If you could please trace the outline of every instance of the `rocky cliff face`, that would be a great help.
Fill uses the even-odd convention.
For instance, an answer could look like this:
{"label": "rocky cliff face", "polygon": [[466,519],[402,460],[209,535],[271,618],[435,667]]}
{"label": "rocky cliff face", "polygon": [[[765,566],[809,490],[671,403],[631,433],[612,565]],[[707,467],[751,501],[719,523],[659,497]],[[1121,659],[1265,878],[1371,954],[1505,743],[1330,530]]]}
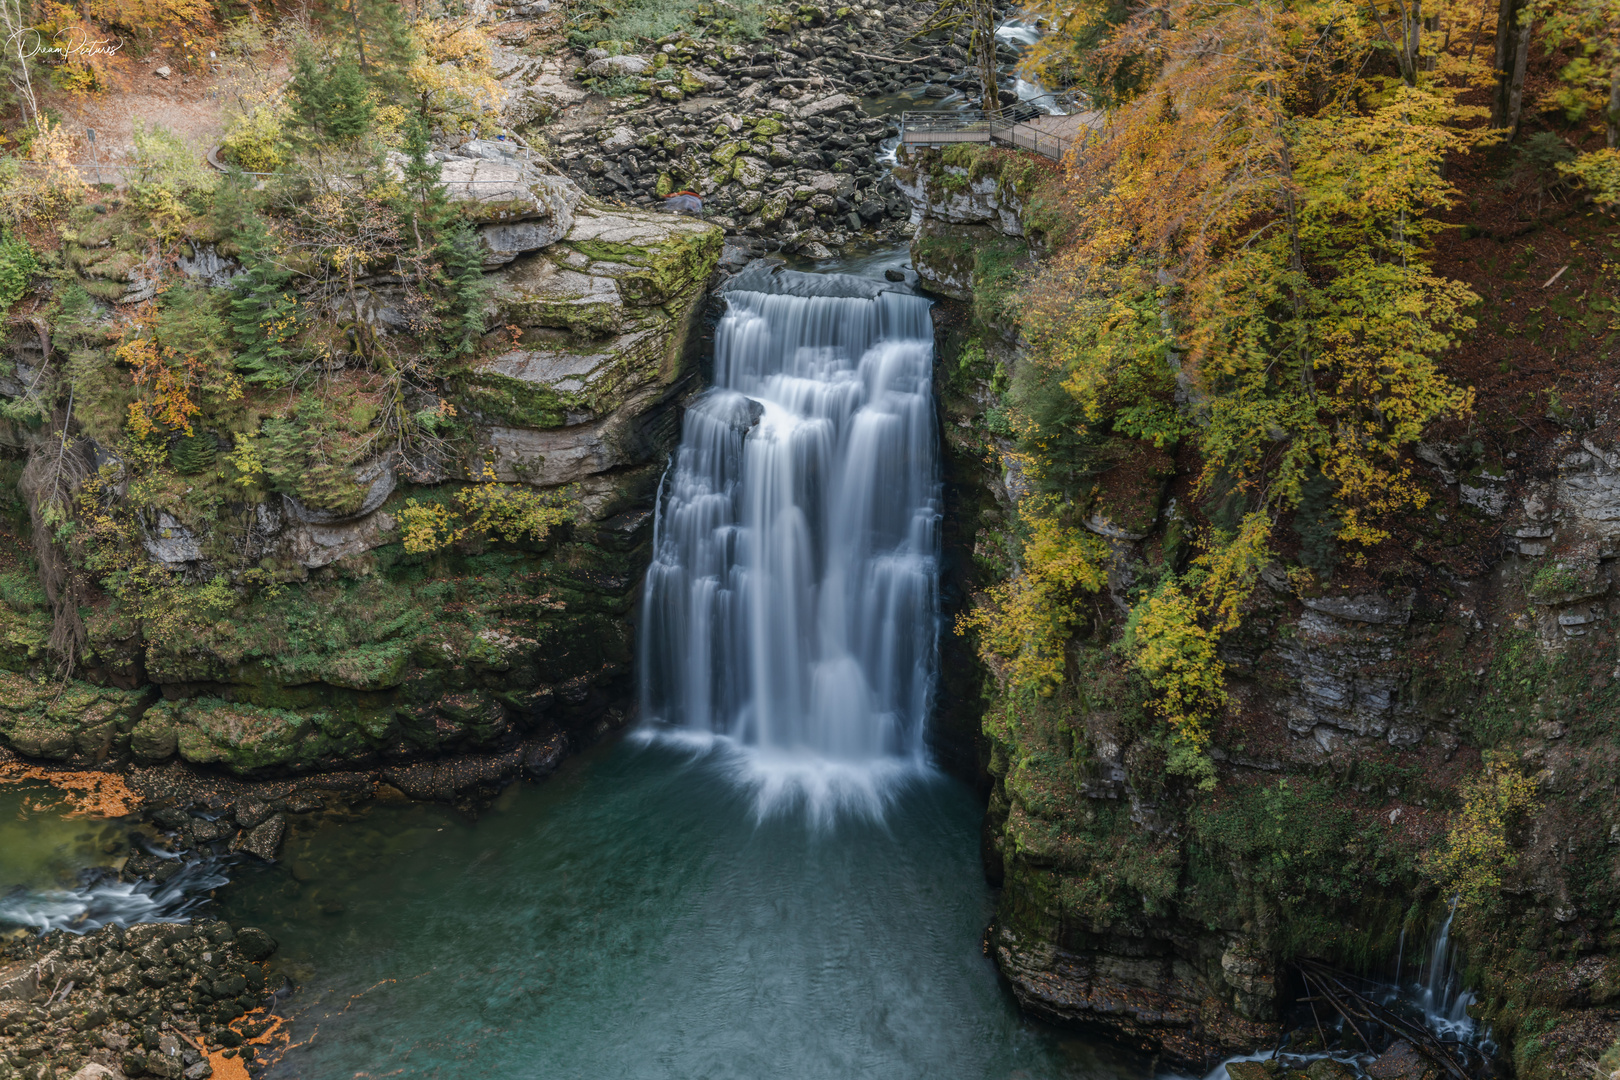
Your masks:
{"label": "rocky cliff face", "polygon": [[[337,478],[346,495],[336,506],[308,494],[295,468],[280,490],[245,498],[221,479],[231,439],[205,416],[191,486],[145,523],[145,556],[189,582],[260,582],[226,617],[191,619],[146,636],[93,610],[81,666],[65,688],[44,681],[51,616],[46,596],[26,566],[6,574],[0,666],[13,691],[0,705],[0,744],[37,759],[91,763],[125,759],[148,764],[173,758],[250,775],[506,747],[522,736],[547,746],[560,731],[580,737],[623,720],[632,648],[628,618],[650,538],[651,507],[659,470],[677,432],[679,406],[699,384],[699,316],[722,241],[718,227],[673,215],[607,207],[503,143],[473,142],[440,157],[447,194],[464,208],[486,252],[489,337],[475,358],[448,372],[441,389],[455,426],[435,454],[355,454]],[[444,503],[463,481],[490,478],[563,494],[578,508],[574,522],[545,541],[463,545],[427,559],[402,550],[401,505]],[[301,447],[320,437],[355,444],[376,410],[358,391],[351,415],[299,415]],[[390,281],[378,278],[367,317],[383,332],[403,332]],[[93,466],[114,455],[87,427],[71,448]],[[130,267],[105,320],[143,301]],[[235,264],[199,247],[220,286],[229,281]],[[12,453],[27,453],[31,434],[12,426]],[[92,287],[107,280],[93,264],[78,271]],[[20,377],[0,385],[17,399],[28,393]]]}
{"label": "rocky cliff face", "polygon": [[[988,944],[1023,1007],[1047,1019],[1101,1030],[1188,1068],[1276,1041],[1285,1009],[1299,993],[1289,962],[1302,955],[1377,974],[1391,970],[1403,930],[1409,952],[1443,916],[1447,903],[1423,867],[1440,839],[1465,811],[1484,761],[1510,757],[1534,776],[1534,805],[1505,880],[1513,914],[1457,927],[1481,1017],[1521,1075],[1568,1075],[1614,1041],[1620,948],[1611,920],[1620,873],[1620,803],[1615,790],[1614,558],[1620,521],[1620,431],[1605,417],[1550,416],[1511,450],[1471,439],[1423,444],[1418,455],[1431,502],[1412,522],[1399,565],[1357,569],[1316,548],[1322,531],[1302,511],[1290,525],[1299,563],[1270,565],[1223,657],[1235,706],[1214,736],[1217,788],[1202,796],[1166,781],[1164,750],[1116,646],[1134,598],[1187,558],[1191,462],[1121,437],[1091,449],[1105,462],[1079,515],[1112,552],[1107,588],[1090,600],[1086,629],[1070,644],[1071,683],[1049,698],[1000,692],[991,673],[977,669],[991,702],[977,710],[970,676],[948,675],[946,699],[980,716],[990,795],[984,840],[987,872],[1003,889]],[[949,462],[948,603],[964,608],[971,593],[1017,572],[1011,510],[1024,485],[1003,411],[1022,359],[1015,332],[1001,315],[995,244],[1029,244],[1041,191],[1007,183],[1002,151],[917,155],[899,177],[924,219],[911,253],[919,274],[941,294],[938,387]],[[962,668],[973,662],[961,641],[946,644]]]}

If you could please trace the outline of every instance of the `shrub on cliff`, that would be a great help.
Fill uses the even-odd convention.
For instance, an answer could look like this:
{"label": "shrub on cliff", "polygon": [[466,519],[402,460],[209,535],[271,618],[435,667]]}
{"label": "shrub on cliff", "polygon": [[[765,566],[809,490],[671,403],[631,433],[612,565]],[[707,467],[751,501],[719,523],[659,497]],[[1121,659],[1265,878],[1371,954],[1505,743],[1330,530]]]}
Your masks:
{"label": "shrub on cliff", "polygon": [[1486,915],[1496,906],[1505,877],[1518,863],[1513,833],[1538,807],[1535,783],[1523,774],[1513,757],[1487,753],[1482,771],[1459,788],[1463,801],[1442,844],[1430,852],[1423,863],[1424,870],[1439,884],[1443,892],[1456,898],[1457,905],[1475,918]]}

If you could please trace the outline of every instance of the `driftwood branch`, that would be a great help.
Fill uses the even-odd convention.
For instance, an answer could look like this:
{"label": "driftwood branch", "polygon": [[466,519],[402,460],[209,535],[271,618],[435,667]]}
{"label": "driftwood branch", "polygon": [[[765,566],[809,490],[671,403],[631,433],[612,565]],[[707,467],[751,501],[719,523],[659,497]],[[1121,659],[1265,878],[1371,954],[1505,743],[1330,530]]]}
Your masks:
{"label": "driftwood branch", "polygon": [[1383,1028],[1393,1036],[1406,1040],[1424,1057],[1428,1059],[1454,1080],[1471,1080],[1470,1073],[1445,1044],[1425,1027],[1393,1011],[1348,985],[1345,980],[1354,978],[1315,961],[1304,960],[1295,962],[1311,994],[1313,1015],[1315,1000],[1324,1000],[1341,1014],[1369,1050],[1373,1048],[1355,1019]]}
{"label": "driftwood branch", "polygon": [[897,64],[913,64],[930,58],[925,56],[908,59],[897,58],[865,53],[854,50],[848,50],[854,55],[868,59]]}

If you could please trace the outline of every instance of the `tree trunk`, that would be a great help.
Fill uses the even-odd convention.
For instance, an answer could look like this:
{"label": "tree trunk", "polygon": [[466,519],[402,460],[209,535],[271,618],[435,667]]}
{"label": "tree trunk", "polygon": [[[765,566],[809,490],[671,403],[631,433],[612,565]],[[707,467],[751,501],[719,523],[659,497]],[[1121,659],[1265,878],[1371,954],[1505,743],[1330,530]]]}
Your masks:
{"label": "tree trunk", "polygon": [[1509,90],[1507,126],[1510,140],[1516,137],[1521,117],[1523,93],[1533,21],[1527,12],[1520,11],[1522,24],[1519,28],[1516,53]]}
{"label": "tree trunk", "polygon": [[1411,5],[1409,10],[1403,5],[1402,45],[1404,54],[1403,75],[1408,86],[1416,86],[1420,62],[1423,22],[1421,11],[1421,0],[1411,0]]}
{"label": "tree trunk", "polygon": [[[1620,37],[1611,36],[1610,59],[1611,80],[1606,121],[1607,147],[1611,149],[1620,148],[1620,42]],[[1620,35],[1620,25],[1612,30],[1612,35]]]}
{"label": "tree trunk", "polygon": [[1517,25],[1525,0],[1500,0],[1493,67],[1498,82],[1493,100],[1490,123],[1493,128],[1509,127],[1510,98],[1512,75],[1516,65],[1518,40]]}
{"label": "tree trunk", "polygon": [[976,0],[972,5],[972,20],[980,78],[983,85],[983,108],[987,116],[993,117],[999,113],[999,68],[996,57],[995,12],[992,0]]}
{"label": "tree trunk", "polygon": [[367,74],[367,63],[359,10],[360,0],[350,0],[350,11],[357,47],[359,68],[362,74]]}

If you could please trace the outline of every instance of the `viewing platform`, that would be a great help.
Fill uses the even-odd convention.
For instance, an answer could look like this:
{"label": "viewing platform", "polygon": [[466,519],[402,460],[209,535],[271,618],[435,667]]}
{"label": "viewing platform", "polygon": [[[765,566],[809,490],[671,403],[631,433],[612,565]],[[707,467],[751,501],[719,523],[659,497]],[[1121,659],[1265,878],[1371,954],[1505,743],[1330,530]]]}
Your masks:
{"label": "viewing platform", "polygon": [[1029,104],[1007,106],[989,117],[983,111],[937,112],[908,111],[902,114],[900,141],[903,146],[915,147],[940,146],[963,142],[994,143],[1038,153],[1060,162],[1071,147],[1084,141],[1100,128],[1104,114],[1097,110],[1067,114],[1051,114]]}

